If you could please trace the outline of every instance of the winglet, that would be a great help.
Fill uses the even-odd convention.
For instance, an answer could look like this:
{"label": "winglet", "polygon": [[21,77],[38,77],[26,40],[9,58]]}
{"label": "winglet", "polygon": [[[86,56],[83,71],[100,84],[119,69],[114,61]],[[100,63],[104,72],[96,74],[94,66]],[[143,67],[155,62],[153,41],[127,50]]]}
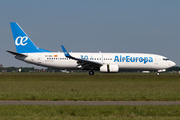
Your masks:
{"label": "winglet", "polygon": [[68,51],[67,51],[63,45],[61,45],[63,51],[66,57],[71,57],[71,56]]}

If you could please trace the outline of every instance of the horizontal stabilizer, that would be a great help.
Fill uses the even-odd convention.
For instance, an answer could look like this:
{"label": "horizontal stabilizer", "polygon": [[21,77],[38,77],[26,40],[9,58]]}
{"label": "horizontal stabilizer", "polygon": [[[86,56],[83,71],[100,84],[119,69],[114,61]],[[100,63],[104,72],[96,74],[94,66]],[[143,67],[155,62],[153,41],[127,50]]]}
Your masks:
{"label": "horizontal stabilizer", "polygon": [[23,54],[10,51],[7,50],[6,52],[8,52],[14,55],[18,56],[22,56],[27,57],[27,56]]}

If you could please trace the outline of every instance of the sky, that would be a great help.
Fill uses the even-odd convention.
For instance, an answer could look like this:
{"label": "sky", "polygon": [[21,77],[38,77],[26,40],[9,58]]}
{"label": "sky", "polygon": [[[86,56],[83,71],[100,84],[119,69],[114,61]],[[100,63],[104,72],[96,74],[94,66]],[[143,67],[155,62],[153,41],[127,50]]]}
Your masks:
{"label": "sky", "polygon": [[180,26],[180,0],[105,0],[34,0],[2,0],[0,6],[0,63],[5,67],[9,67],[13,66],[18,67],[33,67],[38,68],[40,67],[20,61],[14,58],[14,56],[4,51],[7,50],[16,51],[10,26],[10,22],[17,22],[23,29],[37,46],[44,49],[57,52],[58,51],[62,51],[61,45],[65,46],[67,50],[75,52],[98,52],[133,53],[151,53],[165,56],[175,62],[177,66],[180,66]]}

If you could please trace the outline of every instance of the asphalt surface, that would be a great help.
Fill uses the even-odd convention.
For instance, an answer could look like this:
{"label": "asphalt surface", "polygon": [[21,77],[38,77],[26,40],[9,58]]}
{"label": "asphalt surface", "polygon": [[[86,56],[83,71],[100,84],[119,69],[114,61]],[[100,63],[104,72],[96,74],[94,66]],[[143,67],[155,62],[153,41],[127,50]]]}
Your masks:
{"label": "asphalt surface", "polygon": [[0,101],[0,105],[89,105],[93,106],[104,105],[180,105],[180,101]]}

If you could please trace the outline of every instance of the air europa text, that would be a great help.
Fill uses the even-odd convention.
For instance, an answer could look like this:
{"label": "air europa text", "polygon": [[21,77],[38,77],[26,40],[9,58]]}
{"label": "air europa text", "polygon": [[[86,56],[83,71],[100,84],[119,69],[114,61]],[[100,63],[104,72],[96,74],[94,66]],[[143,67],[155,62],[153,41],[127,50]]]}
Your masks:
{"label": "air europa text", "polygon": [[151,57],[135,57],[127,56],[123,57],[122,55],[118,56],[115,56],[114,61],[115,62],[141,62],[145,64],[145,63],[150,62],[150,63],[153,62],[153,58]]}

